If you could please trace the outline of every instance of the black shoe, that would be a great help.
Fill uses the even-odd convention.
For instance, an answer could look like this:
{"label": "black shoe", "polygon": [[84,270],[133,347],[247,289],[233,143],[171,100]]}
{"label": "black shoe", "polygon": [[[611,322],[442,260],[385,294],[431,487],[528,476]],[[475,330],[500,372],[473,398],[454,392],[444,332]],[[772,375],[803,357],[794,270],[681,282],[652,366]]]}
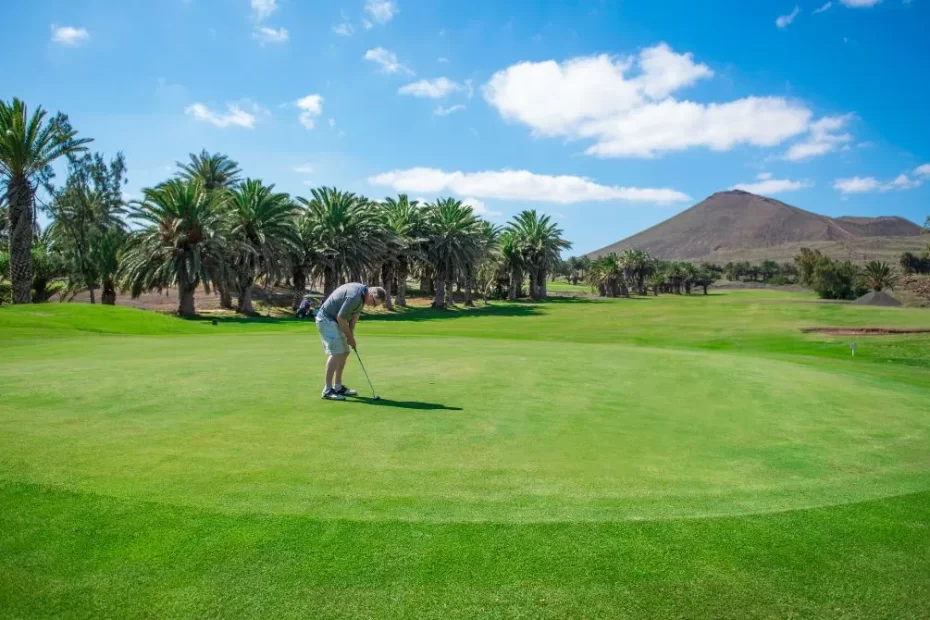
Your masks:
{"label": "black shoe", "polygon": [[351,389],[344,385],[338,390],[334,390],[336,394],[340,395],[344,397],[352,397],[357,396],[357,391]]}
{"label": "black shoe", "polygon": [[328,388],[323,391],[321,395],[323,399],[340,401],[345,400],[345,396],[341,393],[337,393],[334,389]]}

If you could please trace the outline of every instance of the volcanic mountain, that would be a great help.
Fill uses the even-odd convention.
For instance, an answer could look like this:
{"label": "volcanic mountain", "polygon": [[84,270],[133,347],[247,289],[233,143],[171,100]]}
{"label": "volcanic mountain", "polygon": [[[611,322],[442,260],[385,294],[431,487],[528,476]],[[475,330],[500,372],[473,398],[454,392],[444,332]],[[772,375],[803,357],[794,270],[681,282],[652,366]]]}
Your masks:
{"label": "volcanic mountain", "polygon": [[915,251],[926,245],[926,238],[918,238],[922,230],[917,224],[900,217],[845,217],[833,218],[813,213],[773,199],[738,190],[717,193],[677,215],[646,230],[590,254],[591,258],[633,247],[643,249],[660,259],[683,259],[722,262],[733,260],[790,260],[801,246],[820,249],[829,255],[856,260],[868,260],[873,258],[894,259],[903,251]]}

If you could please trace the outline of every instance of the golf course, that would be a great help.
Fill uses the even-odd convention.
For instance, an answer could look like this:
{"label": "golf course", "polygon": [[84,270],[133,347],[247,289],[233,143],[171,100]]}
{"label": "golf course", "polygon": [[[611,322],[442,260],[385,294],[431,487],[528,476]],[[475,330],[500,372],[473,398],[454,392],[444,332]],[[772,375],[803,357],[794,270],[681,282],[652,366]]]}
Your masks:
{"label": "golf course", "polygon": [[415,307],[364,314],[357,329],[360,354],[381,400],[375,401],[355,357],[349,360],[345,381],[361,394],[342,403],[320,400],[323,357],[313,322],[262,317],[188,320],[132,308],[79,304],[0,307],[0,617],[17,618],[927,618],[930,595],[930,333],[859,336],[824,334],[810,328],[930,329],[927,310],[823,303],[813,295],[768,289],[606,300],[566,297],[441,311]]}

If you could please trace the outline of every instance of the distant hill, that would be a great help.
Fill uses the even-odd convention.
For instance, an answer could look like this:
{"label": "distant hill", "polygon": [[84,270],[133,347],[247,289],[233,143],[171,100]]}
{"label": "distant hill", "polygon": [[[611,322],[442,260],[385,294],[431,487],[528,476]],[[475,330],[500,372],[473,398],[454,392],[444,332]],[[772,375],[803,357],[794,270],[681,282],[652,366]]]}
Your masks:
{"label": "distant hill", "polygon": [[593,257],[630,248],[640,248],[659,258],[668,259],[725,262],[732,260],[790,260],[801,246],[817,248],[834,257],[854,260],[895,259],[903,251],[915,251],[927,245],[927,238],[918,238],[923,230],[917,224],[900,217],[847,217],[833,218],[813,213],[776,200],[737,190],[716,193],[689,209],[657,225],[590,254]]}

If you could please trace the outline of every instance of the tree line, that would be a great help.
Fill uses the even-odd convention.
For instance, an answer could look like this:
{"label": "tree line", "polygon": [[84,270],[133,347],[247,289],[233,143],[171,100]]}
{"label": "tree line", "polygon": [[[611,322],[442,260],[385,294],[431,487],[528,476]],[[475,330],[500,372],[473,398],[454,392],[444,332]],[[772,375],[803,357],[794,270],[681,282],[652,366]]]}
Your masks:
{"label": "tree line", "polygon": [[[50,119],[40,107],[31,116],[21,100],[0,101],[0,178],[4,185],[0,208],[5,216],[0,231],[0,273],[10,275],[0,299],[8,295],[13,304],[47,300],[56,293],[66,296],[87,290],[92,302],[115,303],[117,292],[124,291],[135,297],[149,291],[178,290],[180,316],[195,315],[194,292],[199,288],[218,291],[221,307],[253,313],[252,292],[255,285],[286,285],[293,290],[295,308],[308,284],[319,283],[325,296],[347,280],[379,283],[389,292],[389,307],[406,305],[407,278],[418,278],[437,309],[453,304],[453,286],[470,306],[476,296],[544,298],[548,276],[570,244],[549,216],[525,209],[503,227],[481,219],[464,203],[448,196],[423,205],[403,195],[378,201],[327,186],[313,189],[309,197],[292,197],[257,179],[244,177],[238,164],[224,154],[203,152],[178,165],[176,175],[144,191],[141,199],[128,203],[121,197],[127,168],[122,153],[108,161],[100,154],[90,152],[62,113]],[[69,169],[64,185],[56,188],[51,163],[64,157]],[[34,219],[37,207],[46,211],[51,224],[40,231]],[[40,206],[36,195],[41,188],[50,198]]]}
{"label": "tree line", "polygon": [[699,266],[687,261],[667,261],[658,259],[641,249],[628,249],[620,253],[609,253],[593,259],[588,256],[571,257],[556,266],[554,273],[563,277],[573,284],[582,282],[591,286],[603,297],[628,297],[632,294],[645,295],[651,291],[654,296],[660,293],[691,294],[693,287],[701,287],[706,295],[707,288],[720,278],[722,267],[706,263]]}

